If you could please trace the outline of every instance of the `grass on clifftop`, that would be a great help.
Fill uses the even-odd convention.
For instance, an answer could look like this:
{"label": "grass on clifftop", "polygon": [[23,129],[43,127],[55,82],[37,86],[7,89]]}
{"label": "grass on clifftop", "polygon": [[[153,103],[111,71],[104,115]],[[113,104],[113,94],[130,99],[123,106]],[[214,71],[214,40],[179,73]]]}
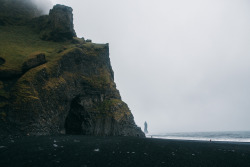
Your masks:
{"label": "grass on clifftop", "polygon": [[[15,85],[15,92],[19,98],[15,102],[20,103],[31,100],[32,101],[38,99],[38,94],[30,87],[29,82],[34,78],[33,76],[39,71],[44,68],[49,73],[56,69],[58,61],[60,60],[62,56],[77,49],[81,49],[86,55],[96,57],[101,56],[98,52],[107,46],[104,44],[84,43],[82,39],[76,38],[73,40],[79,40],[74,45],[72,41],[60,42],[44,41],[39,38],[39,34],[37,33],[31,28],[27,26],[0,26],[0,58],[2,58],[6,61],[2,64],[0,64],[0,72],[4,73],[9,71],[17,73],[22,75],[22,66],[24,62],[28,59],[33,57],[39,53],[44,53],[47,61],[47,63],[34,68],[23,74],[21,78],[20,77]],[[100,69],[100,76],[93,76],[88,78],[89,83],[94,87],[101,88],[105,87],[110,86],[110,74],[104,69]],[[3,99],[0,103],[0,108],[5,106],[7,104],[10,97],[10,92],[11,90],[7,82],[6,82],[0,78],[0,100]],[[49,79],[47,84],[47,88],[55,88],[63,82],[65,82],[63,77]]]}
{"label": "grass on clifftop", "polygon": [[1,57],[6,60],[4,64],[0,66],[0,70],[4,70],[21,71],[21,68],[23,63],[26,59],[30,55],[35,52],[42,52],[46,54],[46,59],[49,61],[55,57],[58,51],[62,50],[64,46],[65,47],[69,47],[71,44],[68,42],[63,42],[57,43],[59,42],[44,41],[39,38],[39,34],[35,33],[31,28],[24,26],[0,26],[0,57]]}
{"label": "grass on clifftop", "polygon": [[[70,41],[64,42],[43,41],[39,38],[39,34],[34,31],[33,29],[28,26],[0,26],[0,58],[4,58],[5,62],[4,64],[0,65],[0,70],[8,70],[20,72],[23,64],[26,59],[35,53],[45,53],[47,62],[49,62],[57,59],[62,55],[58,53],[64,52],[67,49],[77,46]],[[94,56],[96,55],[96,51],[101,50],[107,45],[105,44],[86,43],[82,45],[87,54]],[[82,39],[78,38],[73,39],[81,44]]]}
{"label": "grass on clifftop", "polygon": [[[72,41],[64,42],[60,42],[44,41],[39,38],[39,34],[33,31],[30,27],[26,26],[0,26],[0,57],[5,60],[4,64],[0,64],[0,72],[2,71],[6,72],[11,71],[20,74],[22,73],[22,66],[25,61],[30,58],[36,53],[45,53],[47,61],[50,62],[56,59],[60,56],[59,52],[61,52],[67,48],[73,47]],[[10,97],[10,91],[7,85],[2,81],[0,81],[0,99],[4,101],[0,101],[0,108],[5,106],[7,104]],[[19,98],[26,97],[22,99],[33,97],[33,93],[30,93],[30,89],[24,84],[25,82],[20,81],[18,85],[20,91],[22,91],[18,93],[23,95]],[[33,99],[35,98],[30,98]]]}

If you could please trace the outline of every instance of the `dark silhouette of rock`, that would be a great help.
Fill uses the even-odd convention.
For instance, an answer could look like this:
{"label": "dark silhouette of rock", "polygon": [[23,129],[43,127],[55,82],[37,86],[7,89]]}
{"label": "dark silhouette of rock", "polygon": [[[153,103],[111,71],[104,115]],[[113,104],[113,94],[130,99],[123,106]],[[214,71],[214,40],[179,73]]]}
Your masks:
{"label": "dark silhouette of rock", "polygon": [[14,69],[2,69],[4,70],[0,70],[0,79],[9,79],[19,77],[22,75],[22,72]]}
{"label": "dark silhouette of rock", "polygon": [[148,129],[148,125],[146,121],[144,123],[144,133],[147,134],[148,132],[147,127]]}
{"label": "dark silhouette of rock", "polygon": [[92,40],[91,39],[87,39],[86,42],[91,43],[92,43]]}

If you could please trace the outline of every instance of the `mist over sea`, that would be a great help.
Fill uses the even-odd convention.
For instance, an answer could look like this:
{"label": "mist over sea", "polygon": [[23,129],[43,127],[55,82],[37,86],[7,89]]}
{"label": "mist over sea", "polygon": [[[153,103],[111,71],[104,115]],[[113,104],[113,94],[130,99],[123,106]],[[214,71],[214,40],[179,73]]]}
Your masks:
{"label": "mist over sea", "polygon": [[185,132],[179,133],[171,133],[153,134],[148,134],[147,137],[157,138],[168,139],[187,140],[191,140],[210,141],[214,141],[233,142],[250,142],[250,131],[227,131],[223,132],[193,132],[189,133]]}

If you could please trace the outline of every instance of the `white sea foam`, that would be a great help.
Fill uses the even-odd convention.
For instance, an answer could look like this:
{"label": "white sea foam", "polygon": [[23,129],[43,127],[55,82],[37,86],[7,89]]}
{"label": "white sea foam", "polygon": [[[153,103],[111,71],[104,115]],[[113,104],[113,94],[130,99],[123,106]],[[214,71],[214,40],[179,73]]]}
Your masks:
{"label": "white sea foam", "polygon": [[206,141],[213,141],[232,142],[245,142],[250,143],[250,132],[195,132],[197,133],[194,132],[190,133],[170,133],[155,135],[148,135],[145,137],[150,138],[155,138],[168,139],[183,140],[187,140]]}

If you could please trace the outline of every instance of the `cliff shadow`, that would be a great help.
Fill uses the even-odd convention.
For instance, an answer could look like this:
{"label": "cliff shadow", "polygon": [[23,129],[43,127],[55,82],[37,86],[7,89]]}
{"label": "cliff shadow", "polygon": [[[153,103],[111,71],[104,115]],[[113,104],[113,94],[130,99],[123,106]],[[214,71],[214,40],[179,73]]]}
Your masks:
{"label": "cliff shadow", "polygon": [[[83,129],[87,129],[91,126],[88,123],[88,121],[83,121],[85,120],[89,120],[89,116],[87,112],[86,112],[84,108],[80,103],[80,99],[81,98],[77,97],[72,100],[70,109],[65,121],[65,130],[66,134],[86,134],[86,131]],[[85,128],[82,127],[85,126]],[[85,122],[84,124],[82,123]]]}

